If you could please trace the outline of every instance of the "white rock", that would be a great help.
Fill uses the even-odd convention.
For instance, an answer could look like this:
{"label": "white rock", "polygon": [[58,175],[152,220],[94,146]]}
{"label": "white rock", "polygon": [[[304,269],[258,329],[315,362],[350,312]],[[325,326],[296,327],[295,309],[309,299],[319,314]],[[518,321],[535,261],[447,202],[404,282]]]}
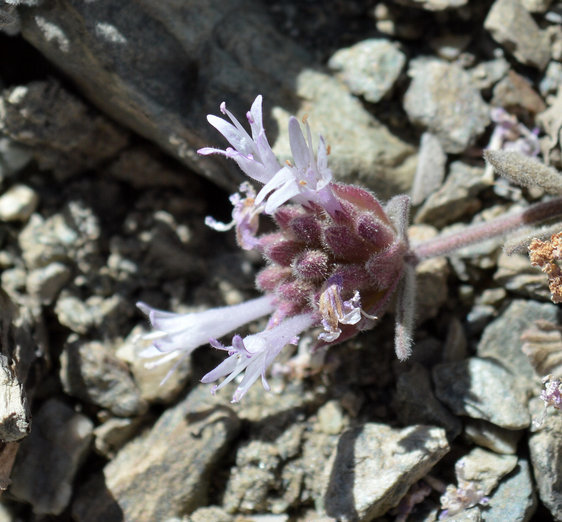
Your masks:
{"label": "white rock", "polygon": [[26,221],[35,210],[39,200],[37,193],[32,189],[24,185],[14,185],[3,194],[0,198],[0,220],[7,221]]}

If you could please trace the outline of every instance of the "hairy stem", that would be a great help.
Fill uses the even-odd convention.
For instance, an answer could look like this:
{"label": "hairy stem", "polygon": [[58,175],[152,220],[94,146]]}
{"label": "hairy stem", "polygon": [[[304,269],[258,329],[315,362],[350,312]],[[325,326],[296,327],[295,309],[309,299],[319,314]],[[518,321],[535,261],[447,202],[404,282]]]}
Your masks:
{"label": "hairy stem", "polygon": [[463,230],[439,236],[413,246],[412,251],[416,261],[449,254],[458,249],[491,238],[504,235],[524,225],[535,224],[545,220],[562,216],[562,197],[548,201],[534,204],[522,211],[484,223],[469,226]]}

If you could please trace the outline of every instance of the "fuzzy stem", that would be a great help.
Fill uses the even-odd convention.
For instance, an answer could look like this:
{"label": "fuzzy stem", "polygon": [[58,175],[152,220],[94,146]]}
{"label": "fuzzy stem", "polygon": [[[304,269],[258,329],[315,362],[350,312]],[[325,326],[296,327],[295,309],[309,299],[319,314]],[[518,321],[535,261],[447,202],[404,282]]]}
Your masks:
{"label": "fuzzy stem", "polygon": [[524,225],[533,224],[544,220],[562,216],[562,196],[549,201],[537,203],[522,211],[484,223],[469,226],[463,230],[439,236],[413,246],[412,252],[417,261],[428,258],[446,255],[456,250],[484,240],[503,235]]}

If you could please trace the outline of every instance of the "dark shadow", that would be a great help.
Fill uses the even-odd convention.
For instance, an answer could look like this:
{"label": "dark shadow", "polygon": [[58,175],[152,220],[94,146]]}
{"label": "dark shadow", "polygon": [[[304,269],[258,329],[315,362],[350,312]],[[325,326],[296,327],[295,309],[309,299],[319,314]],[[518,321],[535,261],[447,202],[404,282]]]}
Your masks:
{"label": "dark shadow", "polygon": [[95,474],[87,481],[79,487],[76,497],[72,506],[72,515],[74,520],[79,520],[83,522],[120,522],[125,520],[124,512],[107,486],[104,474],[101,472]]}
{"label": "dark shadow", "polygon": [[358,514],[356,510],[353,490],[355,481],[355,470],[353,464],[355,460],[354,450],[356,441],[364,427],[358,427],[347,431],[342,434],[339,440],[336,451],[336,456],[332,468],[324,500],[326,513],[330,516],[337,519],[344,518],[350,521],[354,521],[358,519]]}

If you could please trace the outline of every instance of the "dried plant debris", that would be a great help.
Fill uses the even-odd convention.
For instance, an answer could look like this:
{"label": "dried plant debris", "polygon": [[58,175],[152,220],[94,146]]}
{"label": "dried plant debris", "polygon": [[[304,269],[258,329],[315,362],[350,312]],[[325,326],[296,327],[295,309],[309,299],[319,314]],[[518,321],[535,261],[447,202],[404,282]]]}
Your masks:
{"label": "dried plant debris", "polygon": [[562,303],[562,271],[560,265],[562,258],[562,231],[552,235],[550,241],[543,241],[539,239],[534,239],[529,246],[529,256],[532,265],[540,267],[543,272],[547,274],[549,286],[551,293],[551,298],[554,303]]}

